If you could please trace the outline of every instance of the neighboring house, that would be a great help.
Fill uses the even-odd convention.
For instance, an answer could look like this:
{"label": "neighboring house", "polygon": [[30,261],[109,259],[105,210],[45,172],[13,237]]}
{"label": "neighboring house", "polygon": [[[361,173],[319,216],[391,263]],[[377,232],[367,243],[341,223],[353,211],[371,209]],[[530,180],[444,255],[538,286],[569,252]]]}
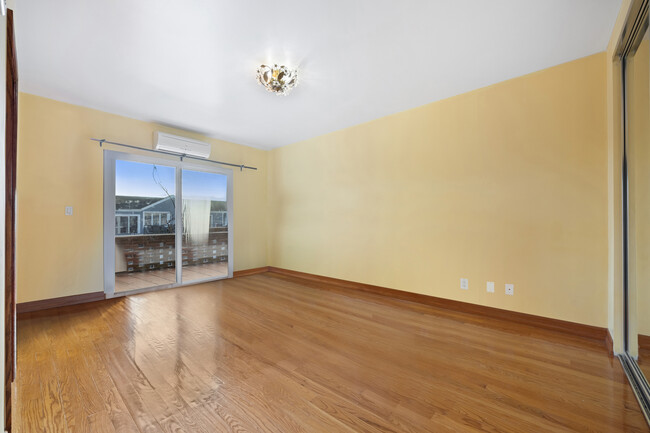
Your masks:
{"label": "neighboring house", "polygon": [[211,203],[210,224],[210,228],[228,227],[227,206],[226,202],[218,201],[212,201]]}
{"label": "neighboring house", "polygon": [[[124,235],[170,233],[170,226],[174,226],[175,206],[175,196],[163,197],[142,197],[116,196],[115,227],[115,235]],[[211,201],[210,228],[228,227],[226,202]]]}

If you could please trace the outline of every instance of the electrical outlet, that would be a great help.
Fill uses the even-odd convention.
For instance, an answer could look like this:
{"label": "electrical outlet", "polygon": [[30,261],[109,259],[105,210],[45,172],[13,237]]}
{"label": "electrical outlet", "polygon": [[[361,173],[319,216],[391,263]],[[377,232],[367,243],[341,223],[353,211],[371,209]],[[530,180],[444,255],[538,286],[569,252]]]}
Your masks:
{"label": "electrical outlet", "polygon": [[487,282],[487,284],[486,289],[488,293],[494,293],[495,291],[495,283],[493,282]]}
{"label": "electrical outlet", "polygon": [[468,279],[466,278],[461,278],[460,281],[460,288],[464,290],[468,290]]}
{"label": "electrical outlet", "polygon": [[505,284],[505,294],[508,295],[514,295],[514,284]]}
{"label": "electrical outlet", "polygon": [[73,207],[71,206],[66,206],[65,209],[65,215],[68,216],[72,216],[73,214]]}

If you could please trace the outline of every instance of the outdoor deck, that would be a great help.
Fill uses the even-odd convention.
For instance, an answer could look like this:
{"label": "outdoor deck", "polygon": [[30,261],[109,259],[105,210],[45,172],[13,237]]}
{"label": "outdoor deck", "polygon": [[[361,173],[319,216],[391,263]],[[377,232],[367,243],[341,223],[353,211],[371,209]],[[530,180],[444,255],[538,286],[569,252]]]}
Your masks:
{"label": "outdoor deck", "polygon": [[[122,292],[175,283],[176,279],[176,268],[167,268],[148,271],[125,273],[118,273],[115,277],[115,292]],[[227,262],[216,262],[212,263],[185,266],[183,269],[183,282],[188,282],[202,280],[209,278],[227,277],[228,271]]]}

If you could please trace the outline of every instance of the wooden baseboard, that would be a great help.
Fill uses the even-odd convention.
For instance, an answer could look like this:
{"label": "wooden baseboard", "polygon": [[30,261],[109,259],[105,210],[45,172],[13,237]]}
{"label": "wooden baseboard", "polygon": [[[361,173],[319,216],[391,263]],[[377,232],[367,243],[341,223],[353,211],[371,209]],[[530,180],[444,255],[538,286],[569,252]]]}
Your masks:
{"label": "wooden baseboard", "polygon": [[54,308],[67,306],[103,300],[105,299],[105,292],[93,292],[82,294],[62,297],[28,302],[20,303],[16,304],[17,314],[39,311]]}
{"label": "wooden baseboard", "polygon": [[269,271],[269,267],[268,266],[264,266],[264,267],[255,268],[243,270],[235,271],[233,273],[233,278],[241,277],[246,276],[258,274],[267,272]]}
{"label": "wooden baseboard", "polygon": [[[613,353],[613,344],[611,336],[606,328],[599,327],[506,310],[458,301],[355,282],[270,266],[237,271],[232,274],[234,278],[270,272],[332,286],[375,294],[450,310],[513,322],[547,330],[557,331],[576,336],[583,337],[604,342],[610,353]],[[22,303],[17,304],[17,310],[18,314],[96,301],[105,299],[104,291]],[[650,337],[639,335],[639,344],[650,348]]]}
{"label": "wooden baseboard", "polygon": [[[39,311],[54,308],[74,305],[102,300],[104,300],[105,296],[104,292],[93,292],[84,294],[61,297],[21,303],[17,303],[17,313],[19,314]],[[239,277],[267,272],[268,272],[268,267],[262,267],[237,271],[233,272],[233,277]]]}
{"label": "wooden baseboard", "polygon": [[639,349],[650,349],[650,336],[639,334],[638,337],[638,341]]}
{"label": "wooden baseboard", "polygon": [[456,311],[497,319],[509,321],[547,330],[557,331],[572,335],[596,340],[607,343],[608,330],[604,328],[528,314],[458,301],[441,298],[361,283],[344,280],[312,274],[280,268],[269,266],[269,272],[275,273],[347,289],[351,289],[386,296],[403,300]]}
{"label": "wooden baseboard", "polygon": [[614,356],[613,341],[613,339],[609,331],[609,329],[606,329],[606,336],[605,341],[608,352],[610,356]]}

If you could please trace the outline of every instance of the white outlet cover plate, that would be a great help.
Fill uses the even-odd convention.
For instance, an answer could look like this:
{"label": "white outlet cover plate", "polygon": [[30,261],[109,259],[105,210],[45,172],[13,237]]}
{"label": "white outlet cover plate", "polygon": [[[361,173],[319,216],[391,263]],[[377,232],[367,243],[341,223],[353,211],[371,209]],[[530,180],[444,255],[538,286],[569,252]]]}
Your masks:
{"label": "white outlet cover plate", "polygon": [[71,206],[66,206],[65,209],[65,214],[66,216],[70,216],[73,215],[73,207]]}
{"label": "white outlet cover plate", "polygon": [[494,293],[495,291],[495,283],[493,282],[487,282],[486,289],[488,293]]}
{"label": "white outlet cover plate", "polygon": [[468,290],[468,279],[466,278],[461,278],[460,281],[460,288],[464,290]]}
{"label": "white outlet cover plate", "polygon": [[514,284],[505,284],[505,294],[508,295],[514,295]]}

